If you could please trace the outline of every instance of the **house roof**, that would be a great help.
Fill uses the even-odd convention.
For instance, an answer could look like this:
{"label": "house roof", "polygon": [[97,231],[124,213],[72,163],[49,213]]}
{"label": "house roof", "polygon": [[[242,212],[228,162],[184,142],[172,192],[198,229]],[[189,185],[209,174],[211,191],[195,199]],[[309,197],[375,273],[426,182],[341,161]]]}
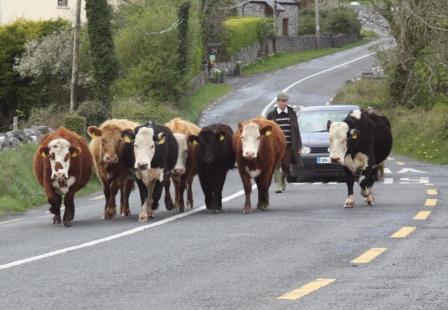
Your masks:
{"label": "house roof", "polygon": [[[301,0],[277,0],[277,10],[280,11],[284,11],[285,9],[282,5],[282,4],[291,5],[298,5],[300,1]],[[274,5],[274,0],[252,0],[248,2],[257,3],[264,3],[270,7],[273,8],[275,4]]]}

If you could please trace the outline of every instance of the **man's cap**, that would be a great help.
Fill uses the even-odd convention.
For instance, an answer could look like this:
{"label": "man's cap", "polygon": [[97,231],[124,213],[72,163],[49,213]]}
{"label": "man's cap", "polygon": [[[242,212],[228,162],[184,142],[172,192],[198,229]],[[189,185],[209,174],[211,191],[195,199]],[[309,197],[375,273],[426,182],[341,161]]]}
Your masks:
{"label": "man's cap", "polygon": [[277,100],[289,100],[289,96],[285,93],[281,92],[283,93],[279,93],[277,96]]}

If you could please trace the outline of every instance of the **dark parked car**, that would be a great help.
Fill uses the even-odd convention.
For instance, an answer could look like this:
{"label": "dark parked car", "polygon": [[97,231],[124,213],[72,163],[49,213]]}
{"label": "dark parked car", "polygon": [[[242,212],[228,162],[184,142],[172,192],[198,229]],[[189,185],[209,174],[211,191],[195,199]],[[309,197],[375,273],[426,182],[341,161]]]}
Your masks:
{"label": "dark parked car", "polygon": [[353,109],[360,109],[357,105],[328,105],[323,106],[318,106],[302,107],[297,114],[303,146],[301,159],[302,158],[304,167],[297,169],[297,178],[290,178],[289,182],[316,181],[342,181],[346,178],[344,172],[340,164],[331,163],[329,156],[329,141],[327,127],[327,121],[342,121]]}

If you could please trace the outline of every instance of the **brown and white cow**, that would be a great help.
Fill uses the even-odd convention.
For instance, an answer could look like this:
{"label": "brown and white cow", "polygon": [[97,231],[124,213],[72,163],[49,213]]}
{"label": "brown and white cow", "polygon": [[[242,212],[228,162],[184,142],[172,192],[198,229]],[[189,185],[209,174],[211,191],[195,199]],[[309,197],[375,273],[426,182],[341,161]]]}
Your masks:
{"label": "brown and white cow", "polygon": [[[194,124],[180,118],[175,118],[164,125],[172,131],[178,145],[178,155],[175,167],[171,172],[171,178],[173,181],[175,188],[175,200],[174,207],[184,213],[185,207],[183,194],[186,188],[187,190],[187,208],[193,208],[193,203],[192,184],[194,176],[197,174],[197,170],[195,156],[197,149],[197,144],[189,141],[190,136],[194,135],[195,136],[199,135],[200,128]],[[170,178],[166,177],[164,184],[165,188],[165,204],[168,210],[172,210],[173,204],[170,192]]]}
{"label": "brown and white cow", "polygon": [[92,157],[90,153],[85,139],[73,132],[65,128],[60,128],[55,131],[43,137],[39,147],[34,156],[33,165],[35,175],[38,181],[43,187],[46,193],[50,207],[49,211],[54,215],[53,220],[53,224],[61,224],[60,210],[63,196],[65,209],[63,220],[64,226],[70,227],[75,213],[74,196],[76,192],[86,185],[90,178],[92,171]]}
{"label": "brown and white cow", "polygon": [[234,147],[239,171],[244,187],[246,198],[244,208],[245,213],[251,212],[251,201],[250,197],[252,189],[251,178],[254,178],[258,188],[258,201],[257,208],[263,210],[267,209],[269,205],[269,189],[274,171],[280,164],[285,152],[286,142],[285,137],[281,129],[275,122],[260,117],[239,123],[239,128],[234,135]]}
{"label": "brown and white cow", "polygon": [[125,140],[123,133],[128,130],[133,131],[139,124],[123,119],[114,119],[103,122],[99,127],[91,126],[88,128],[88,132],[92,139],[89,147],[92,154],[97,175],[102,185],[106,201],[104,213],[104,219],[112,219],[116,214],[116,204],[115,197],[119,189],[120,191],[120,210],[121,216],[130,216],[129,201],[129,197],[134,185],[133,162],[133,150]]}

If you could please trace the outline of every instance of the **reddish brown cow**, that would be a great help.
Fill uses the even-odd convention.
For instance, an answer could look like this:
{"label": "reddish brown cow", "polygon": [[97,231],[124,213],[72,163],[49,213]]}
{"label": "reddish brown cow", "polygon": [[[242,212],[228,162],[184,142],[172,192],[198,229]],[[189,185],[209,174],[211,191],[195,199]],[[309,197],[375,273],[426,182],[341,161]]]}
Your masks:
{"label": "reddish brown cow", "polygon": [[251,202],[250,197],[252,189],[251,178],[254,178],[258,188],[258,201],[257,208],[263,210],[267,209],[269,205],[269,195],[268,191],[270,186],[274,169],[279,167],[280,163],[285,151],[286,143],[285,136],[280,128],[275,122],[259,117],[239,124],[239,129],[234,135],[234,147],[239,171],[244,187],[246,198],[244,208],[245,213],[251,212]]}
{"label": "reddish brown cow", "polygon": [[133,153],[123,134],[127,130],[133,131],[138,124],[127,120],[113,119],[103,122],[100,127],[90,126],[87,131],[92,138],[89,147],[94,159],[94,165],[99,179],[102,184],[106,201],[104,213],[104,219],[112,219],[116,214],[116,203],[115,198],[119,189],[121,194],[120,205],[120,212],[122,216],[130,216],[129,201],[129,197],[134,185],[133,164]]}
{"label": "reddish brown cow", "polygon": [[54,215],[53,220],[53,224],[61,224],[60,208],[62,201],[62,196],[64,196],[64,202],[65,210],[63,218],[63,223],[66,227],[70,226],[75,214],[74,196],[76,192],[86,185],[90,178],[92,171],[92,157],[89,151],[86,140],[75,133],[65,128],[60,128],[55,131],[43,137],[39,147],[34,156],[33,164],[35,175],[38,181],[43,187],[47,195],[50,206],[49,211]]}
{"label": "reddish brown cow", "polygon": [[[185,209],[183,193],[187,187],[187,208],[193,208],[193,202],[192,185],[193,179],[197,172],[195,156],[197,148],[197,144],[189,141],[189,137],[193,135],[195,136],[199,135],[200,128],[194,124],[180,118],[175,118],[165,124],[173,133],[178,145],[178,156],[176,164],[174,168],[170,173],[175,187],[175,200],[174,207],[183,213]],[[165,188],[165,204],[168,210],[172,209],[173,204],[169,189],[170,189],[170,177],[167,175],[164,182]]]}

